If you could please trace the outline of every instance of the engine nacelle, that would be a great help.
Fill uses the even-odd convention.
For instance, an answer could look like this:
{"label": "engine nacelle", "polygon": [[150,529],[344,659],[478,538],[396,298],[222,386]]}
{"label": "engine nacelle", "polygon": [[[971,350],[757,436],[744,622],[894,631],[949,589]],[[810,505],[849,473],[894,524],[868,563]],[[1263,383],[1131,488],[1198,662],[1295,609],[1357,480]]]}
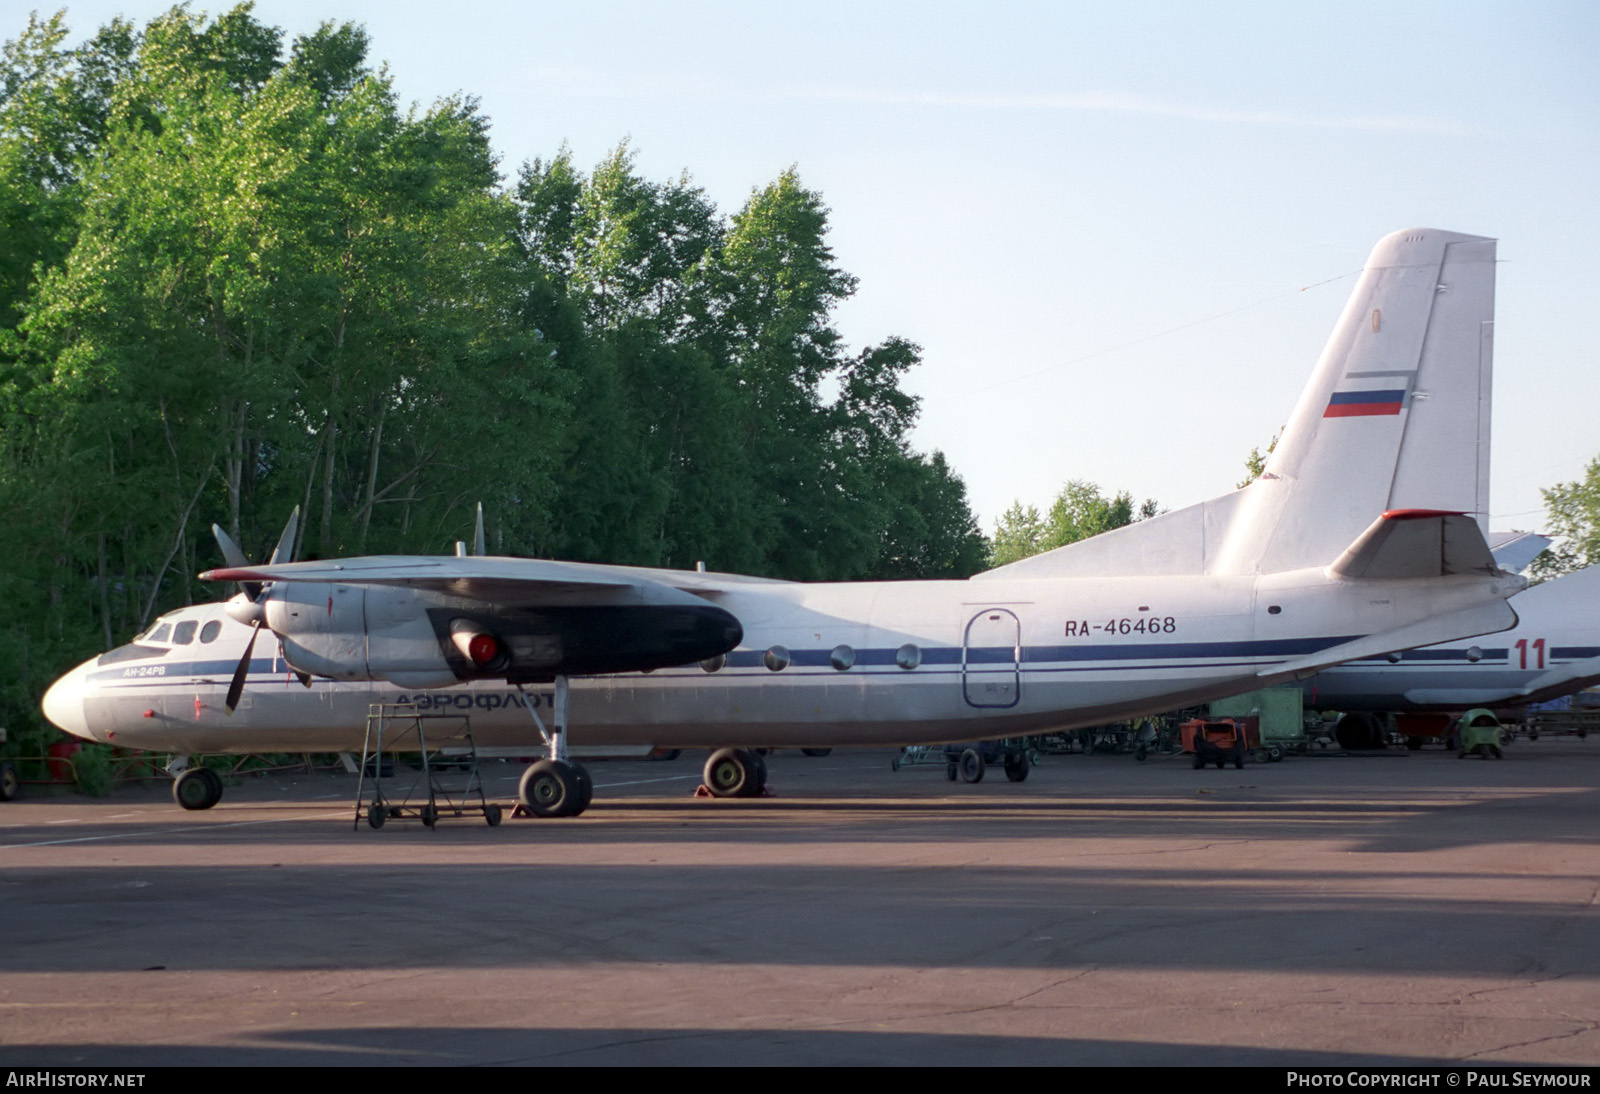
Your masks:
{"label": "engine nacelle", "polygon": [[275,584],[267,594],[266,622],[281,640],[285,659],[298,672],[345,680],[386,680],[408,688],[436,688],[459,683],[462,677],[454,671],[446,657],[428,611],[427,597],[409,588],[290,582]]}
{"label": "engine nacelle", "polygon": [[643,598],[630,589],[601,588],[582,600],[513,608],[403,585],[279,581],[264,590],[265,622],[280,638],[286,661],[299,672],[341,680],[386,680],[406,688],[437,688],[479,678],[541,683],[559,674],[579,675],[642,671],[692,663],[728,652],[742,640],[743,629],[731,612],[675,590],[654,590]]}

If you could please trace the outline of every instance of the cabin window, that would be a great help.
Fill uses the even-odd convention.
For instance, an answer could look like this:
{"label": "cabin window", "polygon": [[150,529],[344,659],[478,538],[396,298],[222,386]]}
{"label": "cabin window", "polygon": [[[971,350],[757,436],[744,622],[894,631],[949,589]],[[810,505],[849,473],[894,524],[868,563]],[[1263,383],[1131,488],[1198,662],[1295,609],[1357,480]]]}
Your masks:
{"label": "cabin window", "polygon": [[841,644],[833,649],[830,653],[830,663],[835,670],[844,671],[849,669],[854,665],[856,657],[855,651],[849,645]]}
{"label": "cabin window", "polygon": [[173,644],[188,644],[192,642],[198,625],[198,621],[190,620],[177,624],[173,636]]}
{"label": "cabin window", "polygon": [[1483,656],[1483,650],[1479,647],[1475,645],[1470,647],[1466,651],[1466,657],[1469,662],[1475,663],[1481,660]]}
{"label": "cabin window", "polygon": [[766,651],[763,661],[767,669],[774,672],[781,671],[789,666],[792,659],[789,651],[781,645],[775,645]]}
{"label": "cabin window", "polygon": [[215,619],[206,623],[200,632],[199,638],[202,643],[209,643],[215,640],[219,635],[221,628],[221,623]]}
{"label": "cabin window", "polygon": [[720,654],[713,657],[705,659],[699,662],[701,668],[707,673],[714,673],[720,670],[726,662],[725,655]]}
{"label": "cabin window", "polygon": [[921,664],[922,655],[919,647],[914,644],[908,643],[901,646],[896,652],[895,659],[896,663],[901,669],[908,670],[917,668]]}

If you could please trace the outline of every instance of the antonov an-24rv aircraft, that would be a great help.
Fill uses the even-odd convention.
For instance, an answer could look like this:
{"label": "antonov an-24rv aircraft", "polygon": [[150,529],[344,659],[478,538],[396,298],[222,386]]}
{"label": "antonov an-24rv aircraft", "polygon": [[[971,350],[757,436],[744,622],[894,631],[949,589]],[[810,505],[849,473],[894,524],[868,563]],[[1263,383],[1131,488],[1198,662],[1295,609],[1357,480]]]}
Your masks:
{"label": "antonov an-24rv aircraft", "polygon": [[[721,796],[760,793],[766,773],[755,747],[929,743],[1023,735],[1137,716],[1307,676],[1338,662],[1507,629],[1517,621],[1507,601],[1526,581],[1497,568],[1485,543],[1495,243],[1488,238],[1421,229],[1397,232],[1378,242],[1262,476],[1245,489],[964,580],[802,584],[733,575],[467,555],[286,562],[283,542],[268,565],[254,566],[223,536],[228,565],[201,577],[242,584],[233,600],[170,612],[139,638],[73,670],[45,695],[47,717],[73,734],[122,746],[179,753],[359,750],[370,703],[407,700],[435,710],[470,712],[478,746],[550,749],[521,779],[521,802],[539,816],[577,815],[588,805],[592,783],[566,745],[712,746],[706,784]],[[190,809],[214,805],[222,785],[205,767],[181,773],[174,795]]]}

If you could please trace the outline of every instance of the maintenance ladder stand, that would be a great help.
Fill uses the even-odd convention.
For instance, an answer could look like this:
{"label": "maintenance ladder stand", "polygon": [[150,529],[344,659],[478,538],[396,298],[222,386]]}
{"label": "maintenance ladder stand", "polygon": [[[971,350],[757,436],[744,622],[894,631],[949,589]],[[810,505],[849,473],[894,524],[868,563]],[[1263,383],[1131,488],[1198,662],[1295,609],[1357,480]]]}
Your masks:
{"label": "maintenance ladder stand", "polygon": [[[380,828],[390,818],[416,817],[432,829],[441,816],[481,815],[490,826],[497,826],[502,818],[502,806],[486,801],[469,718],[466,714],[425,713],[417,705],[406,703],[376,703],[369,706],[356,799],[354,825],[357,829],[364,816],[371,828]],[[420,754],[420,771],[400,795],[385,794],[384,755],[412,751]],[[404,780],[391,775],[387,781],[396,785]],[[367,781],[371,783],[370,800],[367,794]]]}

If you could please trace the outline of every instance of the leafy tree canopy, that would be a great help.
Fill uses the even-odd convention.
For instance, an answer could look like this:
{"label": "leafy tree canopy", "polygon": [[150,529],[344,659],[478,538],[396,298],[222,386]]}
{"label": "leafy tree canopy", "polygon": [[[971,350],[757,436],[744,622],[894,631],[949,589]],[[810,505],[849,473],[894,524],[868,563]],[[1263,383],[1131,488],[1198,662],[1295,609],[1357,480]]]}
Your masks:
{"label": "leafy tree canopy", "polygon": [[1549,520],[1546,532],[1556,540],[1550,548],[1540,554],[1531,565],[1529,573],[1536,580],[1547,580],[1600,562],[1600,457],[1588,462],[1582,479],[1558,484],[1542,491]]}
{"label": "leafy tree canopy", "polygon": [[1157,515],[1160,510],[1155,499],[1147,499],[1136,506],[1132,495],[1126,491],[1107,497],[1096,484],[1080,480],[1070,480],[1064,486],[1047,512],[1041,516],[1036,507],[1016,502],[1001,517],[991,541],[990,565],[1000,566]]}

